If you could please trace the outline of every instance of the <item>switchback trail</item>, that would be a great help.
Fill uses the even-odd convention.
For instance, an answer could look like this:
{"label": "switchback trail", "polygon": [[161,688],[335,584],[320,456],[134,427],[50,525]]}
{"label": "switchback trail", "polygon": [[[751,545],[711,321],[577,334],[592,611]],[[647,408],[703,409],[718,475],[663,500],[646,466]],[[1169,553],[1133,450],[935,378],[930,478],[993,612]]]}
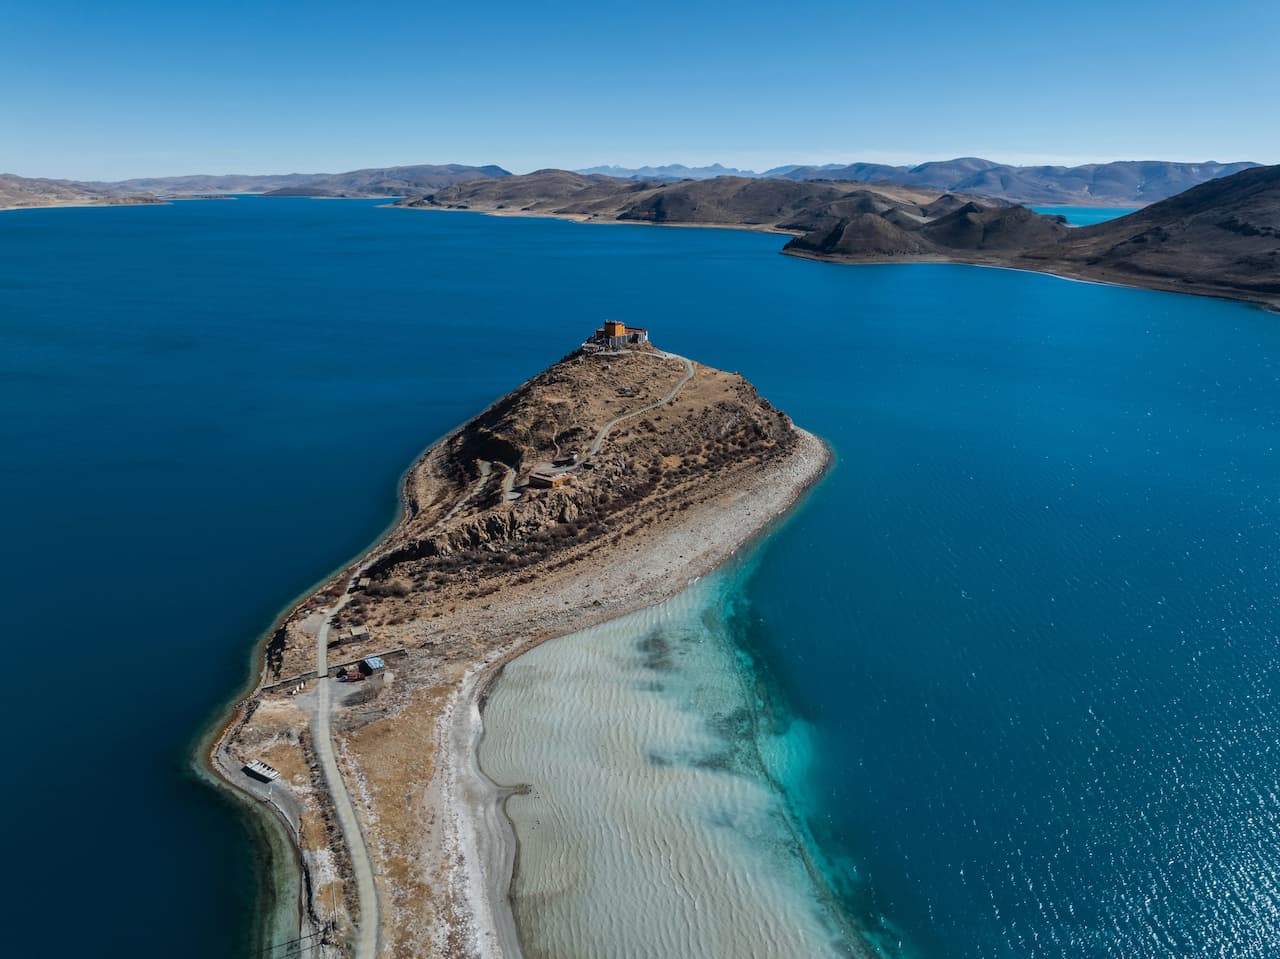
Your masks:
{"label": "switchback trail", "polygon": [[[661,399],[640,409],[623,414],[606,423],[599,431],[584,459],[592,458],[596,455],[611,430],[619,423],[628,419],[645,413],[671,402],[695,375],[694,363],[685,357],[659,350],[657,354],[666,359],[674,359],[683,362],[686,368],[686,373],[670,392]],[[634,355],[651,355],[643,353],[635,353]]]}

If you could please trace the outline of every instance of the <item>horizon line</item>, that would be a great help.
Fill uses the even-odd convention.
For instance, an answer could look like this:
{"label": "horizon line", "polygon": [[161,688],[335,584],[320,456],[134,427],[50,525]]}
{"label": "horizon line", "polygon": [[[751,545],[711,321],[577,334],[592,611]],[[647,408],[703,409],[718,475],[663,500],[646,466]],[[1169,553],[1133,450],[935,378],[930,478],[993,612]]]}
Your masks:
{"label": "horizon line", "polygon": [[842,167],[862,163],[911,168],[930,163],[942,163],[976,159],[1011,167],[1073,167],[1119,163],[1175,163],[1197,165],[1250,163],[1265,167],[1273,164],[1251,159],[1230,160],[1167,158],[1148,156],[1125,156],[1108,159],[1057,156],[1019,157],[1015,160],[1000,160],[977,153],[962,153],[940,158],[910,161],[888,158],[877,151],[870,151],[864,159],[819,159],[806,162],[756,163],[741,166],[721,161],[697,162],[684,161],[628,163],[614,161],[575,165],[506,164],[499,162],[468,163],[455,161],[367,164],[334,170],[306,171],[295,169],[282,172],[246,172],[241,169],[229,169],[222,172],[166,173],[137,174],[118,178],[62,176],[45,173],[16,173],[11,170],[0,170],[0,175],[45,180],[113,184],[135,180],[168,179],[187,177],[220,177],[317,176],[336,175],[364,170],[397,169],[421,166],[459,166],[476,168],[495,166],[517,176],[552,169],[574,172],[599,168],[612,168],[626,170],[683,167],[693,170],[718,166],[757,176],[781,167]]}

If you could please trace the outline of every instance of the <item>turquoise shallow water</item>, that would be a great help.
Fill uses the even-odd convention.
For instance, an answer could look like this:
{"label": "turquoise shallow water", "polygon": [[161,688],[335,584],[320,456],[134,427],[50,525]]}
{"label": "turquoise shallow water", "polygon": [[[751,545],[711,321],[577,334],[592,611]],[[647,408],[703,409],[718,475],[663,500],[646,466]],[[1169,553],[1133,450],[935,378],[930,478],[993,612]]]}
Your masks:
{"label": "turquoise shallow water", "polygon": [[505,803],[521,844],[512,898],[526,959],[567,959],[578,956],[660,959],[672,956],[834,957],[868,954],[831,904],[804,851],[806,838],[776,784],[784,778],[797,782],[811,756],[805,725],[792,719],[777,727],[760,697],[756,672],[733,637],[734,611],[742,594],[743,563],[732,563],[665,603],[543,645],[507,666],[487,702],[479,758],[486,773],[504,786],[530,785]]}
{"label": "turquoise shallow water", "polygon": [[1063,215],[1071,226],[1088,226],[1118,218],[1136,211],[1138,207],[1126,208],[1064,206],[1031,207],[1036,213]]}
{"label": "turquoise shallow water", "polygon": [[894,950],[928,956],[1274,955],[1280,948],[1277,915],[1276,601],[1277,420],[1280,332],[1275,316],[1234,304],[958,266],[838,267],[777,256],[777,237],[719,231],[642,229],[382,210],[369,203],[263,199],[136,208],[0,214],[0,465],[7,649],[28,672],[10,684],[10,704],[31,734],[3,789],[11,861],[25,869],[8,939],[20,955],[67,955],[63,905],[102,870],[82,918],[99,955],[243,955],[254,892],[253,851],[235,815],[183,772],[190,739],[244,677],[249,644],[284,602],[365,545],[393,514],[396,477],[420,447],[571,348],[604,315],[650,326],[659,345],[747,375],[773,401],[834,444],[840,464],[745,582],[729,635],[748,654],[775,723],[803,722],[814,763],[785,784],[847,908]]}

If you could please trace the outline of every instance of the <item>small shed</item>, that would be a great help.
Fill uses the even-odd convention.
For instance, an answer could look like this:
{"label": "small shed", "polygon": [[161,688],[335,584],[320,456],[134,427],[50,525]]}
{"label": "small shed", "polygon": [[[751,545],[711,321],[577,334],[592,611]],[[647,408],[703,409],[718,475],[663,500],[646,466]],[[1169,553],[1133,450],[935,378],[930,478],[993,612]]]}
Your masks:
{"label": "small shed", "polygon": [[349,632],[349,640],[352,642],[359,642],[368,640],[370,637],[370,632],[367,625],[359,625],[351,628]]}
{"label": "small shed", "polygon": [[544,471],[533,471],[529,477],[529,487],[544,489],[555,489],[567,484],[571,478],[571,474],[567,472],[555,473]]}
{"label": "small shed", "polygon": [[381,689],[384,685],[388,675],[384,659],[380,656],[370,656],[357,662],[348,668],[347,674],[350,679],[360,681],[366,681],[376,689]]}

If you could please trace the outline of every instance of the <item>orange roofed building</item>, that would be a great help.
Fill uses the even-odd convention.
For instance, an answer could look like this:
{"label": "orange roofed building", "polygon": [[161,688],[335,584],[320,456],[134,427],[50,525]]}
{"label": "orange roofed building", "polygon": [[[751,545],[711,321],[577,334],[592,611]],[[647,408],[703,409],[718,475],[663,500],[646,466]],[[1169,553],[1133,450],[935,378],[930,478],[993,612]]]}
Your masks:
{"label": "orange roofed building", "polygon": [[631,328],[620,322],[607,319],[601,329],[596,330],[589,342],[608,348],[618,348],[628,345],[648,343],[648,330],[641,328]]}

